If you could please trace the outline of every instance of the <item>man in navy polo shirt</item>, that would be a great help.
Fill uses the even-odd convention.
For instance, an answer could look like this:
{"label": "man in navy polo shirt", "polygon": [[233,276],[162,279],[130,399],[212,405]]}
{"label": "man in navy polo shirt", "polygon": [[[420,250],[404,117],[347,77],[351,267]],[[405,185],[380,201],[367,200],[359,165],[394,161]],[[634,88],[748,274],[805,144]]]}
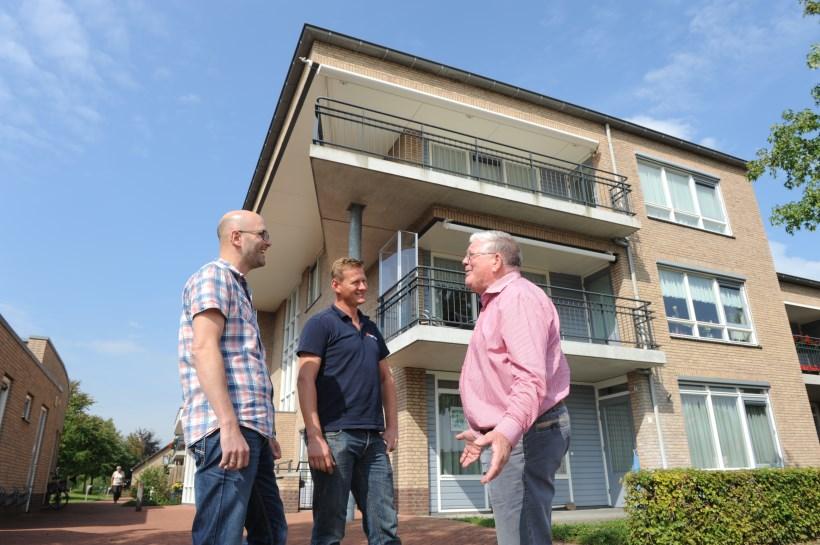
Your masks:
{"label": "man in navy polo shirt", "polygon": [[348,495],[352,492],[363,515],[363,528],[370,544],[400,544],[397,534],[397,516],[393,499],[393,476],[387,453],[396,448],[398,435],[395,385],[385,358],[389,353],[384,340],[374,323],[357,308],[366,301],[367,281],[361,260],[341,257],[332,264],[331,286],[335,294],[335,303],[329,308],[311,317],[302,330],[298,351],[300,368],[298,380],[299,401],[304,420],[309,462],[314,483],[312,545],[336,545],[344,538]]}

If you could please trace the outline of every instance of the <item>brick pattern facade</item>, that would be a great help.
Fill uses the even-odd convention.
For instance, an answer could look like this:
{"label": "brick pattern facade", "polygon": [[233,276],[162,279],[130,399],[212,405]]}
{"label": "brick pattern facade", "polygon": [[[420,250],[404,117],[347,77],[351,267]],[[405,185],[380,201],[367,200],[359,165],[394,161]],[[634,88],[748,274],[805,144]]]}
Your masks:
{"label": "brick pattern facade", "polygon": [[[69,380],[62,361],[48,338],[31,337],[27,343],[18,338],[6,321],[0,316],[0,378],[6,377],[12,380],[0,427],[0,486],[9,494],[16,488],[22,491],[27,487],[27,481],[32,461],[42,408],[48,410],[36,467],[32,491],[31,510],[36,512],[43,502],[46,486],[56,465],[59,441],[69,394]],[[32,397],[29,420],[23,418],[24,403],[27,395]],[[22,510],[25,505],[5,507],[6,511]]]}
{"label": "brick pattern facade", "polygon": [[399,446],[391,457],[394,473],[394,485],[396,489],[396,502],[400,515],[426,515],[429,511],[429,489],[427,485],[428,477],[426,392],[425,387],[425,370],[413,368],[398,368],[393,370],[394,379],[396,383],[399,427],[400,432]]}

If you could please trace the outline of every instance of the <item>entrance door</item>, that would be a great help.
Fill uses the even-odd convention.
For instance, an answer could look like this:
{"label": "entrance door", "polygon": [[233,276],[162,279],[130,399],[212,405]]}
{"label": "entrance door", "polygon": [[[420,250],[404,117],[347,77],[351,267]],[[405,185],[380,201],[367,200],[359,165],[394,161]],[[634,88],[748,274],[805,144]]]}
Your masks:
{"label": "entrance door", "polygon": [[599,404],[608,474],[610,495],[615,507],[622,507],[624,503],[622,480],[625,475],[632,467],[635,447],[631,408],[628,395],[621,395],[612,398],[601,400]]}

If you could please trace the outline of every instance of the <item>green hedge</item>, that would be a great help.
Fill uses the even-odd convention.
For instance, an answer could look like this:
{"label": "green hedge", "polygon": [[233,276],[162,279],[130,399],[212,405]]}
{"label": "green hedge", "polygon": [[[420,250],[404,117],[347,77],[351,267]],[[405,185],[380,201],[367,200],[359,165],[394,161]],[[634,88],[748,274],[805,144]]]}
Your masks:
{"label": "green hedge", "polygon": [[626,507],[628,515],[629,545],[781,545],[799,543],[820,537],[820,468],[789,468],[733,471],[673,470],[642,471],[628,474],[625,480],[627,490]]}

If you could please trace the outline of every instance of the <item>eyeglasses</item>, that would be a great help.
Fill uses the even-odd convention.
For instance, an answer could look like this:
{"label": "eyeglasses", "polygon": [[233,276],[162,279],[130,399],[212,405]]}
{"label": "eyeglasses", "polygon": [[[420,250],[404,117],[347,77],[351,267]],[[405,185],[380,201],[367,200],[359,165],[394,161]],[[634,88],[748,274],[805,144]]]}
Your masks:
{"label": "eyeglasses", "polygon": [[266,230],[255,231],[243,230],[237,230],[238,232],[258,235],[264,242],[269,242],[270,240],[270,235],[268,231]]}
{"label": "eyeglasses", "polygon": [[493,255],[497,253],[498,252],[478,252],[472,253],[468,252],[465,256],[465,259],[469,262],[471,262],[474,257],[481,255]]}

